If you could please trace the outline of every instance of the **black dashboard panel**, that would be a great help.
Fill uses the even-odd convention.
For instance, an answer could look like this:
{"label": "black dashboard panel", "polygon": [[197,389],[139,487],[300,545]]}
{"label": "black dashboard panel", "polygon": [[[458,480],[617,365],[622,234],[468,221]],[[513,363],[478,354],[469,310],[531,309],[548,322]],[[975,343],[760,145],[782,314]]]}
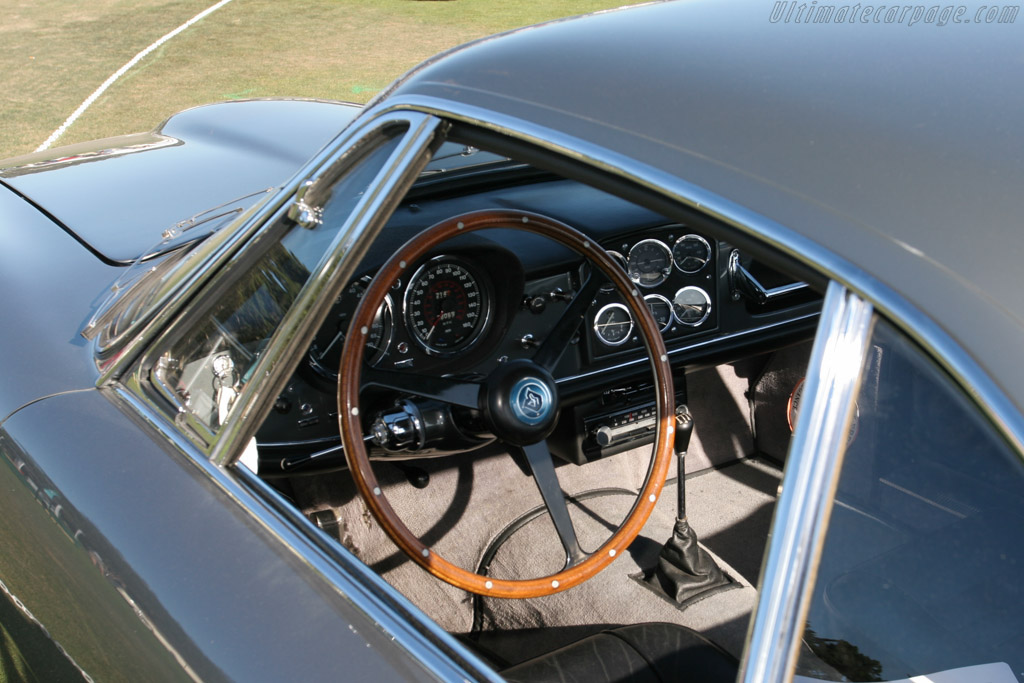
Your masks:
{"label": "black dashboard panel", "polygon": [[[421,191],[397,209],[364,260],[360,274],[344,290],[259,435],[261,461],[284,469],[282,455],[327,453],[322,462],[341,466],[336,403],[337,359],[349,320],[369,279],[402,242],[436,222],[476,209],[513,208],[544,214],[580,229],[617,258],[659,322],[683,401],[686,370],[769,350],[811,335],[820,309],[820,295],[715,237],[720,230],[712,219],[696,213],[686,222],[672,221],[640,206],[577,182],[532,174],[527,184],[504,184],[466,194]],[[591,272],[579,255],[558,244],[509,227],[459,236],[410,268],[410,282],[395,282],[370,336],[365,360],[380,369],[432,376],[486,377],[499,363],[531,357]],[[650,371],[645,351],[626,310],[610,283],[594,296],[578,332],[567,347],[554,372],[562,408],[561,424],[551,439],[551,451],[577,464],[618,451],[624,444],[605,444],[609,429],[620,435],[635,416],[645,416]],[[402,397],[371,390],[364,397],[367,406],[384,411]]]}

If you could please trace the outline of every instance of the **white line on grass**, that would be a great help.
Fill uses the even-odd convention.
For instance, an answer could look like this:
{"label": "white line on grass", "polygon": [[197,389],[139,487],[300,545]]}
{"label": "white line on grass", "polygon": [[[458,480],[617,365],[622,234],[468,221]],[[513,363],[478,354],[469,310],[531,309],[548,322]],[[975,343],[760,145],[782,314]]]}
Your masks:
{"label": "white line on grass", "polygon": [[233,0],[221,0],[212,6],[201,12],[177,28],[163,36],[140,52],[111,76],[92,93],[45,142],[34,151],[38,152],[48,149],[67,129],[71,125],[117,80],[146,56],[169,40],[215,11]]}

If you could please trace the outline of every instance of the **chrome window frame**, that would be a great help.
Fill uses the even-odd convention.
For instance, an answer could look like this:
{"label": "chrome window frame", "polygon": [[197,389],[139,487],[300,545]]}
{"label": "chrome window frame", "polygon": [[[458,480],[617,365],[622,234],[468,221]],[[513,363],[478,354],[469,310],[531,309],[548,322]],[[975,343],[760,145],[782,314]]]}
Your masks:
{"label": "chrome window frame", "polygon": [[[428,151],[443,135],[443,124],[438,118],[405,114],[402,118],[409,126],[400,144],[370,184],[370,188],[355,207],[314,272],[283,319],[255,368],[254,377],[277,377],[277,381],[249,383],[240,394],[226,424],[222,427],[210,457],[216,464],[229,465],[240,456],[245,442],[254,435],[259,422],[267,416],[289,373],[280,371],[281,366],[289,366],[291,359],[302,357],[330,309],[318,302],[336,300],[355,273],[355,269],[386,220],[429,159]],[[332,182],[335,167],[333,163],[311,182]],[[378,131],[394,123],[393,114],[377,118]]]}
{"label": "chrome window frame", "polygon": [[789,680],[794,669],[819,560],[858,393],[873,326],[873,306],[833,281],[827,292],[806,375],[802,402],[788,456],[759,585],[762,591],[750,630],[750,637],[739,680],[748,683]]}
{"label": "chrome window frame", "polygon": [[981,368],[936,322],[913,306],[908,300],[852,263],[838,256],[822,245],[758,213],[672,174],[650,167],[630,157],[566,133],[535,124],[501,112],[426,95],[399,95],[391,96],[376,107],[375,112],[417,111],[473,126],[517,139],[561,156],[581,162],[612,177],[617,177],[720,221],[729,228],[760,242],[859,295],[920,346],[968,392],[983,413],[1018,452],[1024,452],[1024,419],[1001,389]]}
{"label": "chrome window frame", "polygon": [[[421,153],[426,129],[428,143],[439,121],[421,113],[379,115],[357,127],[343,143],[310,164],[306,175],[290,184],[291,194],[280,197],[248,225],[240,227],[221,245],[215,245],[216,260],[202,262],[204,274],[190,276],[189,286],[182,292],[178,301],[183,302],[200,293],[229,283],[237,274],[234,264],[241,253],[249,253],[272,238],[294,205],[293,199],[301,190],[317,180],[332,179],[363,158],[368,149],[395,136],[390,133],[397,125],[406,129],[398,135],[400,142],[369,185],[377,190],[368,192],[362,197],[301,290],[293,306],[282,320],[268,344],[268,352],[258,360],[251,376],[272,380],[248,383],[239,394],[225,423],[214,431],[192,418],[173,392],[160,384],[154,374],[161,352],[196,321],[194,317],[180,307],[162,317],[174,318],[160,331],[132,341],[147,348],[131,354],[137,358],[124,383],[157,410],[163,412],[206,455],[222,466],[230,463],[232,449],[239,455],[245,442],[256,432],[254,413],[271,407],[267,397],[275,386],[276,371],[286,352],[294,353],[301,337],[308,336],[310,342],[318,320],[327,314],[326,308],[310,316],[314,296],[337,296],[357,261],[344,258],[351,249],[351,241],[364,230],[393,186],[391,175],[408,165],[408,155]],[[328,284],[322,279],[323,272],[332,275]],[[338,290],[324,293],[325,283]],[[309,319],[300,318],[297,308]]]}

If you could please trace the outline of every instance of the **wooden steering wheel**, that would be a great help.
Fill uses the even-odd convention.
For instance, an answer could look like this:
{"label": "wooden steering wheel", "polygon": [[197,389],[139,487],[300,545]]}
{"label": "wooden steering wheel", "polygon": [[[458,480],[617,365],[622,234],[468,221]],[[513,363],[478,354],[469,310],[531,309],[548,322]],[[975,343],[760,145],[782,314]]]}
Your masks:
{"label": "wooden steering wheel", "polygon": [[[348,463],[362,498],[390,538],[413,560],[439,579],[473,593],[504,598],[531,598],[553,594],[582,583],[606,567],[630,545],[648,519],[661,492],[673,456],[674,400],[670,365],[661,335],[637,287],[601,247],[570,226],[540,215],[514,210],[493,210],[468,213],[439,222],[406,242],[381,268],[367,288],[353,316],[340,361],[338,395],[340,432]],[[364,350],[376,312],[394,282],[437,245],[454,236],[489,228],[514,228],[547,237],[581,254],[606,276],[631,311],[649,355],[654,377],[657,422],[654,456],[639,496],[624,521],[599,549],[588,555],[580,547],[546,442],[558,418],[558,392],[551,371],[577,331],[603,280],[593,270],[531,359],[501,363],[483,382],[371,368],[364,364]],[[361,381],[370,373],[375,384],[401,392],[478,410],[494,434],[510,450],[520,452],[528,463],[567,556],[561,571],[541,578],[506,580],[480,575],[451,564],[415,537],[391,507],[372,471],[364,443],[359,400]]]}

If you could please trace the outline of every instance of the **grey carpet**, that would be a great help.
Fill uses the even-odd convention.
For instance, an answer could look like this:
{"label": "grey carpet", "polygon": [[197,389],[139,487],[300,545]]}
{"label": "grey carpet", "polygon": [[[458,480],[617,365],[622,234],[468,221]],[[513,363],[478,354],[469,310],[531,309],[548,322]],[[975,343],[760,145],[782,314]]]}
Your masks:
{"label": "grey carpet", "polygon": [[[687,479],[689,520],[704,544],[739,586],[695,603],[682,611],[630,577],[650,568],[674,524],[675,484],[668,485],[652,516],[632,547],[606,570],[581,586],[549,597],[529,600],[482,600],[480,644],[502,661],[513,663],[606,626],[651,621],[670,621],[694,628],[739,657],[757,594],[751,584],[756,580],[778,482],[779,470],[765,463],[747,459],[720,469],[709,469]],[[511,521],[542,503],[531,478],[521,473],[507,456],[467,460],[452,470],[446,461],[436,462],[428,488],[413,489],[392,466],[378,467],[385,494],[412,530],[446,559],[471,570],[478,566],[482,553]],[[338,473],[332,486],[323,479],[307,481],[300,497],[333,507],[342,521],[337,538],[445,628],[462,635],[473,630],[474,597],[433,578],[409,560],[384,535],[358,498],[338,492],[352,489],[346,473]],[[544,576],[557,570],[562,553],[549,519],[544,515],[520,528],[499,550],[491,567],[491,576]],[[636,490],[646,469],[646,452],[631,452],[583,467],[565,466],[558,469],[562,486],[571,494],[611,486]],[[610,525],[617,525],[634,500],[629,495],[615,494],[585,501],[571,510],[584,549],[591,549],[602,543]]]}
{"label": "grey carpet", "polygon": [[[340,521],[328,531],[447,630],[474,640],[498,662],[513,663],[609,626],[652,621],[670,621],[694,628],[739,657],[756,599],[755,588],[780,475],[778,468],[757,459],[743,459],[756,444],[751,419],[750,384],[764,366],[763,358],[748,363],[711,368],[688,375],[689,404],[697,422],[687,461],[688,519],[704,545],[740,587],[720,592],[680,609],[631,578],[651,568],[675,521],[675,484],[667,486],[653,514],[630,550],[592,580],[560,594],[532,600],[477,599],[432,577],[404,556],[380,529],[356,494],[348,472],[293,480],[296,502],[305,513],[331,511]],[[430,485],[420,490],[410,485],[399,468],[389,463],[374,465],[385,496],[412,531],[435,552],[456,565],[475,571],[488,547],[515,520],[542,504],[534,482],[504,454],[451,457],[414,463],[430,473]],[[548,518],[544,515],[520,527],[497,551],[489,570],[493,576],[530,578],[554,573],[564,555]],[[649,465],[650,446],[582,466],[558,466],[560,485],[569,496],[604,488],[638,490]],[[584,550],[599,546],[633,503],[631,496],[615,494],[586,500],[570,509]],[[775,391],[769,407],[776,416],[783,413],[785,395]],[[674,463],[668,477],[676,477]]]}

